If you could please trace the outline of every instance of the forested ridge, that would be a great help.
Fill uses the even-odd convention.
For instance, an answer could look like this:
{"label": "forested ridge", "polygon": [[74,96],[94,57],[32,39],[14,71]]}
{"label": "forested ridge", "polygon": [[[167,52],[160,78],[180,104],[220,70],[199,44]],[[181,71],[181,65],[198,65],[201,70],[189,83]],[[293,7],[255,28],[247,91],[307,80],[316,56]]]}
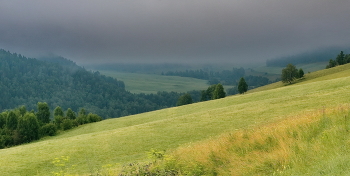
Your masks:
{"label": "forested ridge", "polygon": [[36,108],[37,102],[47,102],[50,107],[55,107],[59,106],[65,109],[70,108],[77,112],[81,108],[85,108],[87,112],[93,112],[105,118],[110,118],[123,116],[145,112],[173,106],[175,106],[177,101],[181,94],[173,92],[160,92],[148,95],[142,94],[133,94],[125,90],[124,82],[102,75],[98,72],[91,72],[72,63],[68,64],[53,63],[53,60],[47,62],[32,58],[28,58],[21,55],[0,49],[0,95],[1,99],[0,106],[0,111],[16,108],[23,105],[30,110]]}

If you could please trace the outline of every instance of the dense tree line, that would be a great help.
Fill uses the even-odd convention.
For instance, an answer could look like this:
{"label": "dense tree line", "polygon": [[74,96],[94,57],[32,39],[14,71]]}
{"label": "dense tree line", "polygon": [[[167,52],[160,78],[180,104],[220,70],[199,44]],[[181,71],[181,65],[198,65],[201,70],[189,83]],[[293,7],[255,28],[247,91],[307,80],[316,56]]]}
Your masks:
{"label": "dense tree line", "polygon": [[[249,86],[249,89],[251,89],[269,84],[273,82],[274,81],[270,81],[268,78],[261,76],[255,76],[251,75],[245,76],[245,72],[244,68],[234,68],[231,70],[224,70],[220,72],[206,71],[201,70],[203,69],[197,70],[175,71],[176,72],[170,71],[162,74],[169,76],[175,76],[188,77],[200,79],[207,80],[209,85],[217,84],[228,85],[232,85],[236,86],[239,82],[240,78],[244,77],[247,82]],[[238,93],[237,88],[232,89],[232,87],[229,91],[229,88],[227,94],[233,95]]]}
{"label": "dense tree line", "polygon": [[105,118],[110,118],[123,116],[175,106],[177,101],[182,94],[173,92],[159,92],[156,94],[133,94],[125,90],[124,82],[102,75],[98,72],[90,72],[66,60],[59,58],[66,64],[53,63],[56,59],[45,59],[47,62],[25,57],[19,54],[9,52],[1,49],[0,54],[0,96],[4,101],[0,101],[0,111],[16,108],[20,105],[24,105],[29,109],[34,109],[36,106],[36,102],[47,102],[50,107],[55,107],[60,106],[64,109],[70,108],[74,111],[78,111],[81,108],[85,108],[87,112],[92,112],[100,115]]}
{"label": "dense tree line", "polygon": [[350,54],[345,54],[343,53],[345,52],[341,51],[334,60],[332,59],[329,60],[329,64],[325,67],[327,68],[331,68],[334,67],[338,65],[343,65],[349,63],[350,63]]}
{"label": "dense tree line", "polygon": [[234,68],[231,70],[224,70],[220,72],[208,71],[203,71],[202,69],[198,70],[174,71],[176,72],[170,71],[164,73],[164,75],[169,76],[173,76],[188,77],[200,79],[207,80],[210,85],[212,84],[216,84],[220,83],[224,85],[234,85],[236,84],[238,79],[243,76],[245,75],[245,71],[243,67],[239,68]]}
{"label": "dense tree line", "polygon": [[200,101],[206,101],[211,100],[218,99],[226,97],[226,93],[222,85],[220,83],[218,84],[214,84],[208,87],[207,90],[202,90],[201,93],[201,97]]}
{"label": "dense tree line", "polygon": [[45,136],[54,136],[58,131],[63,130],[67,130],[83,124],[97,122],[102,120],[102,118],[96,114],[91,114],[93,113],[86,114],[85,110],[81,109],[78,115],[73,111],[69,107],[65,116],[63,111],[60,107],[56,107],[54,113],[54,120],[50,119],[51,114],[48,104],[40,101],[37,105],[37,110],[35,113],[34,110],[28,112],[25,106],[20,107],[12,110],[7,110],[0,113],[0,149],[33,141]]}

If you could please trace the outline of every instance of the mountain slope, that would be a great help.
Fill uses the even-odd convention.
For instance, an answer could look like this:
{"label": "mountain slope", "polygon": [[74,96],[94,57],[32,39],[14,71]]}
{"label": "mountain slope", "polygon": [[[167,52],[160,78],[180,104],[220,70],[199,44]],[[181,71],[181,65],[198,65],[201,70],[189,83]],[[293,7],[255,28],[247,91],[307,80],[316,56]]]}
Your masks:
{"label": "mountain slope", "polygon": [[[203,140],[223,133],[245,128],[251,128],[310,111],[321,109],[325,107],[329,108],[348,103],[350,83],[350,64],[338,67],[315,73],[321,77],[313,76],[313,72],[309,75],[311,79],[306,78],[303,82],[277,88],[205,102],[184,106],[166,109],[115,119],[111,119],[96,123],[82,126],[61,135],[29,144],[1,150],[0,155],[0,169],[4,175],[29,174],[35,174],[44,175],[58,169],[51,163],[56,157],[70,156],[70,164],[77,165],[73,172],[78,173],[87,173],[89,169],[100,168],[105,164],[124,163],[135,161],[141,161],[147,159],[146,152],[153,148],[161,150],[172,150],[180,146],[185,146],[190,143]],[[335,79],[329,78],[328,74],[332,73]]]}
{"label": "mountain slope", "polygon": [[181,94],[173,92],[169,93],[165,92],[147,95],[141,94],[133,94],[125,90],[124,82],[102,75],[98,72],[90,72],[63,58],[56,58],[50,59],[46,58],[46,62],[35,59],[23,57],[23,56],[0,49],[0,96],[4,101],[0,101],[0,111],[7,109],[12,109],[22,105],[26,106],[28,110],[35,109],[38,102],[47,102],[52,111],[55,107],[60,106],[65,110],[70,108],[77,113],[80,108],[84,108],[89,112],[93,112],[105,118],[112,118],[134,114],[175,106],[178,98]]}

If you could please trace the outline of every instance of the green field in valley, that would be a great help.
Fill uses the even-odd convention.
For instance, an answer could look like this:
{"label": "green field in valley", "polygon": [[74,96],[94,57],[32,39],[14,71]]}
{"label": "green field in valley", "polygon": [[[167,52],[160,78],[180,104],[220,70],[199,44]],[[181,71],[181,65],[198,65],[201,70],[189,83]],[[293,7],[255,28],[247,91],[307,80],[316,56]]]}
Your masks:
{"label": "green field in valley", "polygon": [[[226,98],[166,109],[115,119],[109,119],[97,123],[84,125],[56,136],[46,138],[36,142],[0,150],[0,170],[3,175],[49,175],[54,172],[63,171],[70,174],[87,175],[91,173],[102,172],[103,168],[110,167],[117,168],[127,163],[148,161],[147,152],[152,149],[165,150],[169,153],[185,147],[192,146],[198,143],[202,143],[209,139],[214,139],[223,134],[244,130],[248,131],[262,126],[267,125],[295,116],[315,111],[319,111],[325,108],[333,108],[341,106],[348,106],[350,94],[350,64],[308,74],[300,81],[291,85],[285,85],[281,83],[276,83],[242,95],[231,96]],[[62,166],[57,166],[52,162],[65,155],[70,159]],[[348,161],[348,160],[337,155],[339,160]],[[307,170],[301,173],[307,174]]]}
{"label": "green field in valley", "polygon": [[179,92],[185,92],[193,90],[203,90],[207,89],[209,85],[208,85],[206,80],[192,78],[173,76],[165,76],[153,74],[130,73],[111,71],[100,71],[100,73],[109,76],[116,78],[124,82],[126,86],[126,90],[127,90],[133,93],[156,93],[159,91],[163,91],[172,92],[170,91]]}

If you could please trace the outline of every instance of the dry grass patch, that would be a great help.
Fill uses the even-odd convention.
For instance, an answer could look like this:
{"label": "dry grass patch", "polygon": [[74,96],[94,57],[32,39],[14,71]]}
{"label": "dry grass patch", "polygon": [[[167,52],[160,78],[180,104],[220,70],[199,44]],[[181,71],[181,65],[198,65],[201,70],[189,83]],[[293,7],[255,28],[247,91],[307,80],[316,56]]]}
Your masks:
{"label": "dry grass patch", "polygon": [[[336,108],[331,108],[318,110],[297,115],[273,123],[250,129],[240,130],[233,132],[224,134],[214,138],[179,148],[171,153],[172,162],[166,161],[156,167],[156,170],[160,168],[164,169],[171,165],[178,175],[196,174],[213,175],[301,175],[314,172],[322,172],[323,168],[317,165],[321,159],[325,161],[331,159],[335,153],[347,151],[335,146],[341,146],[349,143],[349,136],[348,131],[350,120],[346,121],[344,117],[348,115],[349,108],[347,104]],[[338,140],[339,136],[346,134],[343,140]],[[315,169],[311,168],[316,165]],[[347,168],[344,172],[349,171]]]}

